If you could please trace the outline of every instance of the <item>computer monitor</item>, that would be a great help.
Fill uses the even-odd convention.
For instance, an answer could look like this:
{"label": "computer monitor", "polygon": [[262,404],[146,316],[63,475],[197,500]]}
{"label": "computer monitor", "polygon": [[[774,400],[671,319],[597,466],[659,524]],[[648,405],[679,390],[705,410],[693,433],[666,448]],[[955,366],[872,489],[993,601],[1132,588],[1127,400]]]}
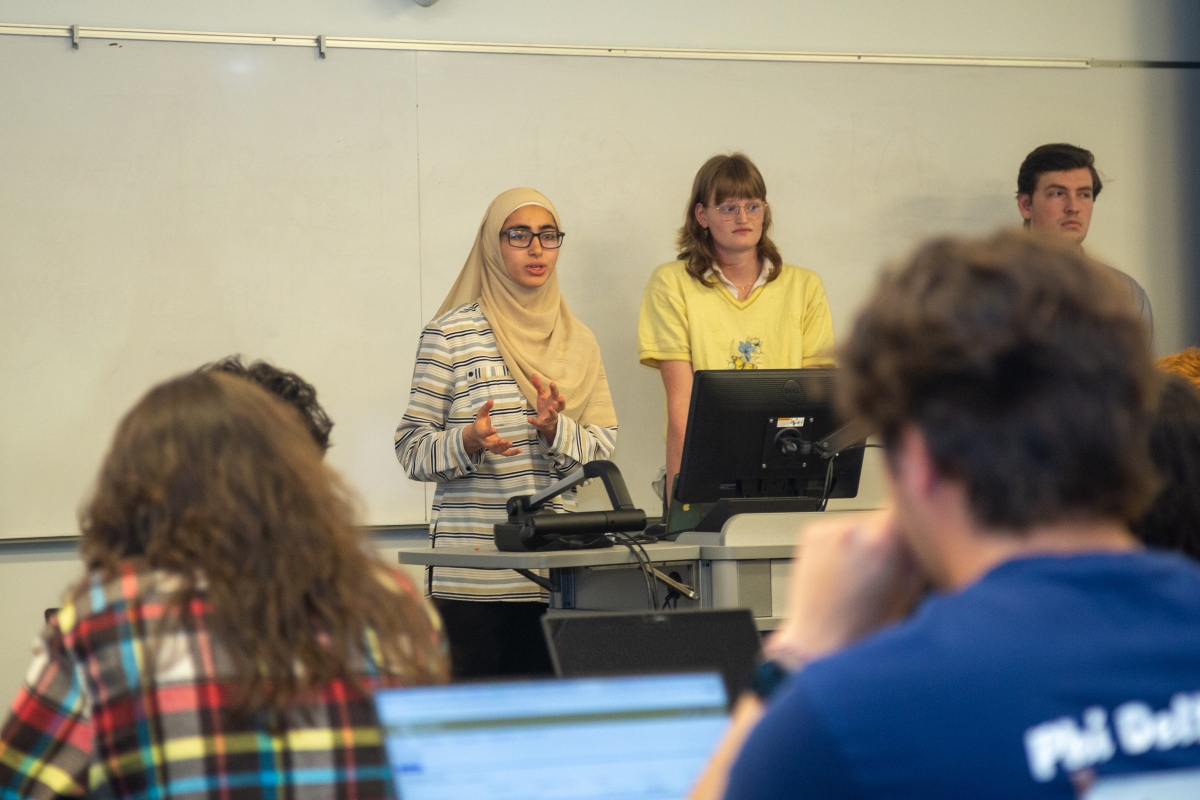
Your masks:
{"label": "computer monitor", "polygon": [[376,704],[397,797],[407,800],[545,800],[568,797],[578,800],[678,800],[684,797],[700,774],[727,725],[727,699],[721,676],[710,673],[457,684],[383,689],[376,693]]}
{"label": "computer monitor", "polygon": [[857,496],[863,457],[864,434],[830,459],[817,445],[843,427],[832,406],[835,368],[777,370],[702,370],[695,372],[680,472],[671,498],[681,504],[711,504],[728,500],[748,511],[822,510],[825,499]]}

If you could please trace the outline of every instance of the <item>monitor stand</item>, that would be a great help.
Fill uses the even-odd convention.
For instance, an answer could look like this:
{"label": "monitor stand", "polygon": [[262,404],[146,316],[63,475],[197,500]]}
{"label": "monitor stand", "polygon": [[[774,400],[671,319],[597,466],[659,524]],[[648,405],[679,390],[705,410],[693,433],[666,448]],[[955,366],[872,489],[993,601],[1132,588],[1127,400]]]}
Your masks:
{"label": "monitor stand", "polygon": [[820,510],[820,499],[811,497],[796,497],[792,498],[725,498],[714,503],[690,504],[686,507],[677,501],[672,500],[669,517],[667,535],[672,538],[685,531],[709,532],[720,532],[728,519],[739,514],[783,513],[815,512]]}

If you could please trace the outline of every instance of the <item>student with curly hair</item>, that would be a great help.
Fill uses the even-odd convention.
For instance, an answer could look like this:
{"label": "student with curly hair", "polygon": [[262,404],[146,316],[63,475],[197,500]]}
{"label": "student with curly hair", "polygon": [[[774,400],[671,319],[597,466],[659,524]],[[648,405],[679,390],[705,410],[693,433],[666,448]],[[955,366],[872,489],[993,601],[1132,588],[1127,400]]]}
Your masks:
{"label": "student with curly hair", "polygon": [[239,355],[233,355],[201,367],[201,371],[218,371],[246,378],[257,384],[293,407],[301,416],[310,434],[324,453],[330,446],[330,432],[335,425],[318,401],[316,388],[295,373],[282,369],[262,360],[257,360],[246,366]]}
{"label": "student with curly hair", "polygon": [[838,402],[842,413],[880,431],[891,488],[889,507],[867,516],[847,515],[806,525],[792,576],[785,620],[766,647],[785,679],[756,682],[769,704],[743,699],[734,728],[695,793],[694,798],[939,798],[1200,797],[1200,566],[1176,554],[1145,551],[1129,530],[1152,503],[1157,485],[1147,443],[1162,378],[1153,367],[1148,332],[1122,278],[1064,244],[1012,232],[984,239],[938,239],[923,244],[907,261],[884,274],[854,325],[839,359]]}

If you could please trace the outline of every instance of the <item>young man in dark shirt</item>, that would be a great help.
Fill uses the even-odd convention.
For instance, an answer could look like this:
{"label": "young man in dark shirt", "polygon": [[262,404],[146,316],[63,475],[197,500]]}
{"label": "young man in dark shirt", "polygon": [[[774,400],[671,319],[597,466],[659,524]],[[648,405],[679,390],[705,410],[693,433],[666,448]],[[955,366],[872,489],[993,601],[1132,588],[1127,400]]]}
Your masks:
{"label": "young man in dark shirt", "polygon": [[[1039,146],[1025,158],[1018,172],[1017,206],[1025,225],[1031,232],[1058,237],[1081,248],[1089,230],[1094,204],[1104,186],[1094,164],[1094,156],[1089,150],[1065,143],[1055,143]],[[1114,270],[1126,283],[1129,294],[1153,336],[1153,313],[1147,294],[1137,281],[1125,273]]]}
{"label": "young man in dark shirt", "polygon": [[732,730],[694,796],[720,797],[728,774],[728,798],[818,797],[903,799],[1121,796],[1135,786],[1146,797],[1165,786],[1200,798],[1200,568],[1179,555],[1144,552],[1127,527],[1148,508],[1157,486],[1146,443],[1159,386],[1145,330],[1118,277],[1069,246],[1008,232],[983,241],[939,240],[924,245],[906,264],[886,274],[858,319],[840,357],[839,402],[844,415],[871,424],[883,438],[892,492],[890,508],[872,515],[833,517],[804,530],[793,571],[787,619],[766,650],[791,673],[767,704],[744,698]]}

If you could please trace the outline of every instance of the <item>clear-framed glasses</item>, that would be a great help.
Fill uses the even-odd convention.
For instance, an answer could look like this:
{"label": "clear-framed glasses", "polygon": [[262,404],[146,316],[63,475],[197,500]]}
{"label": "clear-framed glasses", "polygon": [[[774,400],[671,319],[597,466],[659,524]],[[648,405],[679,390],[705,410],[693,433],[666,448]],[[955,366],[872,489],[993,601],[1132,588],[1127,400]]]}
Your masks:
{"label": "clear-framed glasses", "polygon": [[541,246],[546,249],[556,249],[560,247],[565,234],[564,232],[555,230],[546,230],[535,233],[529,229],[521,228],[511,228],[500,232],[501,237],[506,239],[512,247],[524,249],[530,247],[535,236],[539,239]]}
{"label": "clear-framed glasses", "polygon": [[715,211],[722,219],[729,220],[735,219],[738,216],[739,210],[744,210],[747,217],[753,220],[761,219],[765,212],[767,205],[766,201],[756,200],[752,200],[742,204],[732,203],[723,203],[715,207]]}

